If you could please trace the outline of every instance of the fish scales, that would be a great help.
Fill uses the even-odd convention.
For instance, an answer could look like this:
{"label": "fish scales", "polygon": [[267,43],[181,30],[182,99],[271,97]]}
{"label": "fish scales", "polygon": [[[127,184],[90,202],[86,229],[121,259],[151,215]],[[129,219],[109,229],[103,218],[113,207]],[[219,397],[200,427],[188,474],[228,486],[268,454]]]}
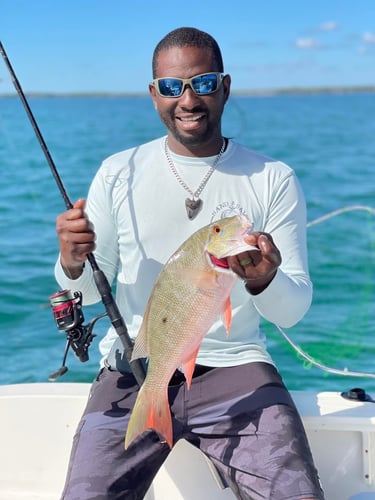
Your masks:
{"label": "fish scales", "polygon": [[225,266],[225,259],[221,265],[215,264],[211,257],[221,259],[242,251],[250,246],[245,244],[244,238],[251,229],[251,225],[244,217],[234,216],[208,225],[194,233],[170,258],[164,266],[155,283],[148,302],[141,327],[135,342],[132,359],[140,357],[148,357],[148,367],[146,379],[139,392],[128,426],[125,442],[126,449],[134,439],[148,429],[154,429],[172,448],[173,440],[173,431],[168,399],[168,384],[177,367],[182,369],[189,389],[197,355],[203,337],[221,314],[228,332],[229,332],[231,316],[230,293],[236,281],[236,275]]}

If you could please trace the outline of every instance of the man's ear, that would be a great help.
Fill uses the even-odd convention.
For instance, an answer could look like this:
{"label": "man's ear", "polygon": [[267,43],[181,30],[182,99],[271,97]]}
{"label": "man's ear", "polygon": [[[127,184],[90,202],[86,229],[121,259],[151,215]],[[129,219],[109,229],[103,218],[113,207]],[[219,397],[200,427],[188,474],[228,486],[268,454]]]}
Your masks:
{"label": "man's ear", "polygon": [[158,110],[156,94],[155,88],[153,84],[151,83],[150,82],[148,89],[149,87],[149,91],[151,98],[152,98],[154,107],[156,111]]}
{"label": "man's ear", "polygon": [[223,81],[222,86],[223,84],[225,99],[225,103],[226,103],[229,97],[230,93],[231,82],[231,78],[229,74],[228,74],[224,77]]}

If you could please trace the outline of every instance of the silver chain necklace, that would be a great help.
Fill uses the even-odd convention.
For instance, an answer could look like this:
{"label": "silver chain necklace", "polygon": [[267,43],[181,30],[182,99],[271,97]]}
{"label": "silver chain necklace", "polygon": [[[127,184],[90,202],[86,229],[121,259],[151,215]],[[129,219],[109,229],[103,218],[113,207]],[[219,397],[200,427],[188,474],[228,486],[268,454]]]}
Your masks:
{"label": "silver chain necklace", "polygon": [[214,171],[225,149],[226,142],[223,137],[223,141],[222,146],[212,165],[202,180],[195,192],[193,192],[183,179],[182,179],[175,166],[169,153],[168,146],[168,141],[166,137],[164,144],[164,148],[166,157],[170,168],[172,172],[181,186],[190,194],[192,198],[186,198],[185,203],[187,214],[189,220],[193,220],[198,214],[202,208],[203,202],[200,197],[200,195]]}

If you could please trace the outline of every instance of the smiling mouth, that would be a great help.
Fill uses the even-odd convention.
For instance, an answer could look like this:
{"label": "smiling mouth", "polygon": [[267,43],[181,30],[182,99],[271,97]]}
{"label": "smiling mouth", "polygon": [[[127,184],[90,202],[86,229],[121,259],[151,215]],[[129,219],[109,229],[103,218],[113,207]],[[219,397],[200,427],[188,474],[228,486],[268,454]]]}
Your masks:
{"label": "smiling mouth", "polygon": [[204,117],[203,113],[202,115],[190,116],[191,117],[177,116],[176,118],[181,121],[184,122],[196,122],[204,118]]}

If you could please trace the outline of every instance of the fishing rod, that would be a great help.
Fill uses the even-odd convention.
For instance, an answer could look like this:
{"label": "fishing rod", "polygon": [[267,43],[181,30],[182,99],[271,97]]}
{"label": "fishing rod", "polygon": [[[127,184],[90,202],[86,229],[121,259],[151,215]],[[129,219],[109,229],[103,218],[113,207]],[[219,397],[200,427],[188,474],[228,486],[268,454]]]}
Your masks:
{"label": "fishing rod", "polygon": [[[116,332],[120,338],[124,347],[125,355],[136,381],[141,386],[145,378],[145,371],[141,359],[131,361],[131,357],[133,348],[133,343],[130,337],[125,323],[112,294],[110,285],[104,273],[99,267],[93,254],[89,253],[87,257],[93,271],[93,275],[96,286],[100,295],[108,316]],[[67,209],[73,208],[73,204],[70,200],[60,176],[33,114],[11,64],[1,41],[0,42],[0,52],[11,76],[13,84],[21,101],[34,130],[36,135],[64,201]],[[66,372],[65,361],[67,349],[69,347],[71,339],[68,339],[68,342],[64,357],[63,365],[61,369],[50,377],[51,380],[62,374]],[[90,342],[92,336],[90,331]]]}

